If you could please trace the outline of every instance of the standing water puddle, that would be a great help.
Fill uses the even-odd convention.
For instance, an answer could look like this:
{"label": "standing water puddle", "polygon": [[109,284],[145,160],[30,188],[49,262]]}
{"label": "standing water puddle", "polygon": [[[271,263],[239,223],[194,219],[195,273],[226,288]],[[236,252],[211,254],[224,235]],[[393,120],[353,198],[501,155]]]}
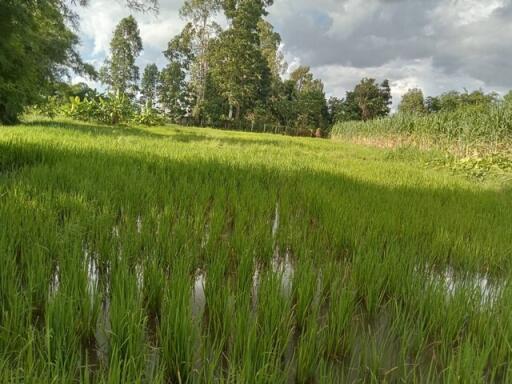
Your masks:
{"label": "standing water puddle", "polygon": [[279,204],[278,202],[276,203],[274,219],[272,227],[272,236],[275,237],[279,228],[280,219],[279,210]]}
{"label": "standing water puddle", "polygon": [[439,273],[433,272],[430,273],[430,282],[437,285],[440,285],[446,293],[447,297],[451,298],[464,290],[479,296],[481,305],[493,305],[500,297],[505,285],[505,281],[492,281],[488,275],[482,274],[462,274],[458,273],[452,268],[448,267],[445,271]]}
{"label": "standing water puddle", "polygon": [[206,276],[204,272],[198,270],[194,279],[194,285],[192,291],[192,314],[194,318],[199,318],[203,315],[205,307],[206,301],[205,292]]}

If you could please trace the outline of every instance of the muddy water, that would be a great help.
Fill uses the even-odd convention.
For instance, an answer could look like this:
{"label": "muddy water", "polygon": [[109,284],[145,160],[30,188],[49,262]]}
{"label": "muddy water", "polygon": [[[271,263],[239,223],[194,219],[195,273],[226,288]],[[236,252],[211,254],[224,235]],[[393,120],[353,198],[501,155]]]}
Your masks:
{"label": "muddy water", "polygon": [[477,295],[480,301],[480,305],[484,307],[492,305],[500,298],[505,286],[505,281],[493,279],[487,275],[478,273],[473,274],[465,273],[457,273],[453,268],[449,267],[442,271],[434,271],[428,268],[423,270],[427,273],[426,279],[432,284],[439,287],[446,292],[447,298],[451,298],[464,291]]}

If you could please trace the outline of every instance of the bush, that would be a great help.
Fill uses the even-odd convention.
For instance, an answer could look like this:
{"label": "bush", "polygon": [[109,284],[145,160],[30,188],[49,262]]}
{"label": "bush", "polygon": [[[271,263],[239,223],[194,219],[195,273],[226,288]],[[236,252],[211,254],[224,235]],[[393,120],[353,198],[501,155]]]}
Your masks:
{"label": "bush", "polygon": [[139,113],[135,114],[132,120],[133,123],[138,124],[152,126],[157,125],[161,125],[165,123],[165,120],[159,112],[159,111],[152,107],[151,101],[148,101],[143,109]]}
{"label": "bush", "polygon": [[134,114],[134,107],[129,99],[124,95],[118,93],[111,97],[94,99],[90,100],[86,98],[82,100],[77,96],[70,98],[70,102],[64,106],[63,111],[65,115],[74,119],[85,121],[95,121],[114,125],[129,122]]}
{"label": "bush", "polygon": [[61,106],[57,96],[48,96],[44,101],[34,107],[33,106],[33,111],[43,116],[47,117],[51,119],[55,118],[60,112]]}

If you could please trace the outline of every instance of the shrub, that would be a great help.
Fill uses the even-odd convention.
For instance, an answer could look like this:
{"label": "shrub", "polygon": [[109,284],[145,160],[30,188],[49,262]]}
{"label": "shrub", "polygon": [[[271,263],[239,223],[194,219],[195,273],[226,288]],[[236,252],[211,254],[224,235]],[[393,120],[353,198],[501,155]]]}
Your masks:
{"label": "shrub", "polygon": [[134,107],[129,99],[124,95],[118,93],[113,96],[105,98],[92,99],[90,100],[86,98],[82,100],[77,96],[70,98],[70,102],[63,108],[64,115],[78,120],[87,121],[95,121],[114,125],[129,122],[134,114]]}
{"label": "shrub", "polygon": [[151,126],[157,125],[161,125],[165,123],[165,120],[158,110],[153,107],[150,101],[148,101],[145,106],[140,112],[135,114],[132,120],[135,124],[139,124]]}

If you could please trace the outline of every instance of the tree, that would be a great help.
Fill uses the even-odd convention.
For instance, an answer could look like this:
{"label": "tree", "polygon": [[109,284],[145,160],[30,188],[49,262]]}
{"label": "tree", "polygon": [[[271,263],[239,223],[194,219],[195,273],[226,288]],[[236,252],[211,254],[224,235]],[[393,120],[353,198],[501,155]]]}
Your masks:
{"label": "tree", "polygon": [[244,115],[253,110],[257,105],[265,102],[269,93],[271,80],[270,68],[260,49],[260,39],[258,31],[258,25],[266,11],[265,7],[271,4],[271,1],[255,0],[224,0],[223,5],[224,12],[230,23],[230,28],[220,34],[218,38],[214,41],[210,50],[210,61],[212,65],[211,71],[213,79],[219,87],[221,94],[229,101],[229,117],[238,120]]}
{"label": "tree", "polygon": [[390,111],[391,111],[392,97],[390,85],[388,79],[386,79],[381,83],[380,87],[381,95],[381,107],[379,111],[378,112],[377,116],[380,117],[389,115]]}
{"label": "tree", "polygon": [[377,84],[375,79],[367,78],[363,78],[359,84],[354,89],[353,94],[347,94],[346,101],[352,102],[356,104],[359,111],[360,119],[364,121],[388,115],[390,110],[391,100],[391,94],[388,80],[385,80],[380,86]]}
{"label": "tree", "polygon": [[187,26],[190,37],[190,50],[191,54],[190,73],[190,88],[194,94],[195,104],[192,109],[192,115],[200,120],[204,107],[209,71],[209,57],[208,53],[211,41],[215,37],[220,33],[221,27],[215,22],[214,17],[221,9],[221,0],[186,0],[180,11],[181,16],[189,21]]}
{"label": "tree", "polygon": [[142,102],[145,104],[149,102],[152,106],[156,106],[158,98],[158,89],[160,73],[156,64],[150,64],[145,67],[142,78],[141,82],[141,86]]}
{"label": "tree", "polygon": [[487,107],[498,100],[498,95],[493,92],[487,94],[481,90],[477,90],[470,93],[466,90],[462,93],[454,90],[446,92],[436,98],[436,107],[438,111],[451,112],[465,106],[474,106]]}
{"label": "tree", "polygon": [[422,90],[417,88],[409,89],[402,97],[401,102],[399,106],[399,112],[409,113],[422,114],[426,112],[425,102]]}
{"label": "tree", "polygon": [[57,0],[49,1],[26,0],[21,2],[14,0],[3,0],[0,13],[0,123],[9,124],[17,122],[18,116],[26,105],[36,103],[52,91],[52,83],[59,80],[68,74],[68,69],[82,74],[95,75],[94,69],[89,65],[84,64],[76,50],[79,40],[69,25],[76,24],[77,16],[67,7],[65,3]]}
{"label": "tree", "polygon": [[430,96],[425,99],[425,107],[427,112],[429,113],[433,113],[438,112],[441,110],[441,106],[439,98],[440,97],[436,97]]}
{"label": "tree", "polygon": [[114,31],[110,46],[111,53],[100,73],[101,78],[104,83],[108,85],[110,89],[116,93],[125,94],[133,98],[138,90],[139,70],[135,63],[136,58],[139,56],[143,48],[138,24],[132,15],[121,20]]}
{"label": "tree", "polygon": [[295,109],[297,113],[295,125],[300,129],[315,129],[319,128],[324,129],[328,126],[329,120],[329,115],[324,90],[324,86],[321,80],[314,79],[309,67],[305,66],[299,67],[290,74],[290,81],[293,83],[295,92],[294,93],[296,100],[296,105]]}
{"label": "tree", "polygon": [[343,118],[344,106],[344,100],[336,97],[330,97],[327,103],[329,115],[329,121],[331,125],[332,125],[344,120]]}
{"label": "tree", "polygon": [[186,81],[187,74],[188,74],[193,56],[191,49],[192,29],[191,24],[188,24],[180,35],[176,36],[168,43],[168,47],[164,54],[170,63],[163,69],[160,75],[160,81],[158,89],[158,95],[159,101],[165,113],[176,121],[190,114],[190,110],[191,104],[189,87]]}
{"label": "tree", "polygon": [[[88,0],[47,0],[43,1],[31,0],[1,0],[0,17],[0,123],[15,123],[25,106],[39,102],[43,97],[53,92],[52,84],[65,78],[70,71],[93,78],[97,75],[93,67],[83,62],[76,50],[79,40],[75,33],[78,27],[79,18],[70,8],[69,3],[77,3],[83,6],[87,5]],[[158,0],[126,0],[127,7],[141,11],[158,10]]]}
{"label": "tree", "polygon": [[284,56],[280,49],[281,41],[281,37],[279,33],[275,32],[272,25],[267,21],[261,19],[258,23],[258,29],[260,45],[260,50],[263,56],[266,60],[272,76],[274,80],[280,79],[282,74],[285,72],[288,66],[284,59]]}

